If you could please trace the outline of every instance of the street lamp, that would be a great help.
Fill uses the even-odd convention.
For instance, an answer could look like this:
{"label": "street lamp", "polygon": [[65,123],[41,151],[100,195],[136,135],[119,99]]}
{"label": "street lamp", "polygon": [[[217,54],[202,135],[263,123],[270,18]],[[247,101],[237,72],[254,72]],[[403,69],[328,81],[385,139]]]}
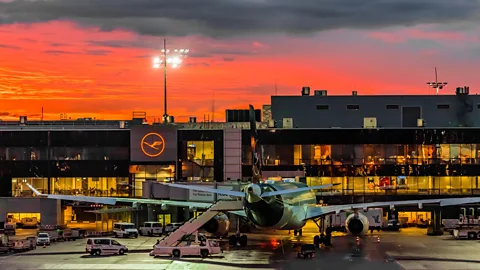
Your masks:
{"label": "street lamp", "polygon": [[439,91],[440,90],[448,84],[447,82],[438,82],[437,69],[435,66],[435,82],[427,82],[428,85],[435,89],[436,89],[436,95],[438,95]]}
{"label": "street lamp", "polygon": [[164,45],[162,51],[162,55],[159,57],[153,57],[153,68],[158,69],[163,66],[164,74],[164,110],[163,121],[164,123],[168,122],[167,105],[167,65],[169,65],[173,68],[178,68],[183,61],[183,58],[185,58],[189,51],[188,49],[175,49],[171,51],[166,48],[166,39],[164,39]]}

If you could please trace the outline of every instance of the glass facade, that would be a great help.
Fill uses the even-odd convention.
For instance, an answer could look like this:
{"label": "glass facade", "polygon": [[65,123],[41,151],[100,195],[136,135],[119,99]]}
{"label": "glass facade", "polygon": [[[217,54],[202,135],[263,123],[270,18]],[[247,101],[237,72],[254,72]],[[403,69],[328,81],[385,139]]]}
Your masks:
{"label": "glass facade", "polygon": [[[10,160],[14,161],[19,160],[74,160],[129,160],[129,147],[49,147],[51,148],[43,147],[0,147],[0,160]],[[48,149],[50,149],[50,158],[48,155]]]}
{"label": "glass facade", "polygon": [[[55,177],[50,179],[50,194],[67,195],[99,196],[118,196],[122,197],[129,196],[129,190],[128,177]],[[12,178],[12,197],[27,196],[33,196],[32,191],[28,188],[27,183],[31,185],[43,193],[48,193],[48,178],[40,177],[31,178]]]}
{"label": "glass facade", "polygon": [[214,181],[214,175],[215,167],[214,169],[215,151],[215,144],[213,140],[208,141],[187,141],[186,161],[182,163],[182,175],[185,180],[190,181]]}
{"label": "glass facade", "polygon": [[[416,144],[347,144],[341,145],[313,144],[311,145],[264,145],[264,165],[269,166],[294,165],[333,165],[337,166],[346,165],[417,165],[440,164],[480,164],[480,144],[438,144],[434,145]],[[250,146],[243,145],[243,161],[244,165],[251,165]]]}
{"label": "glass facade", "polygon": [[307,185],[311,186],[329,184],[339,184],[329,189],[323,189],[319,194],[326,193],[323,195],[417,195],[421,194],[426,195],[476,195],[480,194],[479,180],[477,176],[381,176],[339,177],[315,177],[307,176],[306,181]]}
{"label": "glass facade", "polygon": [[[421,128],[406,128],[402,129],[292,129],[258,130],[258,140],[263,146],[263,171],[286,178],[296,175],[309,185],[338,184],[330,189],[322,190],[322,195],[459,195],[471,196],[480,194],[478,179],[480,175],[480,129],[470,128],[433,129]],[[248,131],[244,131],[242,141],[243,179],[251,179],[251,153]]]}
{"label": "glass facade", "polygon": [[133,187],[134,191],[132,195],[136,197],[142,197],[142,186],[144,181],[170,181],[175,179],[175,165],[130,165],[130,173],[132,176],[133,183]]}

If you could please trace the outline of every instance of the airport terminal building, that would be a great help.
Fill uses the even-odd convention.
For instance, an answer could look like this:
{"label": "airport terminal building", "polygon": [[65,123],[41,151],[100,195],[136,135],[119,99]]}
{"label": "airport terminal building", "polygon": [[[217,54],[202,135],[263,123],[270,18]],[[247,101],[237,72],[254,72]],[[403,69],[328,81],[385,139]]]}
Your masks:
{"label": "airport terminal building", "polygon": [[[480,195],[480,96],[468,95],[468,88],[459,88],[454,95],[422,96],[362,96],[355,92],[350,96],[329,96],[326,90],[317,91],[312,95],[304,88],[299,96],[273,96],[270,105],[263,105],[262,116],[257,115],[257,137],[263,148],[263,180],[280,181],[302,181],[310,185],[338,183],[335,187],[318,194],[318,198],[329,204],[388,200],[396,199],[461,196]],[[28,121],[24,116],[13,122],[0,122],[0,197],[8,197],[0,202],[12,206],[14,198],[31,197],[32,193],[25,183],[29,183],[44,193],[71,195],[139,197],[185,200],[203,200],[200,195],[190,192],[176,193],[172,190],[158,193],[143,190],[144,182],[175,181],[211,185],[229,185],[235,189],[252,178],[251,130],[247,115],[240,111],[227,111],[227,121],[222,123],[197,123],[194,119],[188,123],[145,124],[142,118],[123,121],[99,121],[88,119],[53,121]],[[67,219],[75,219],[72,213],[58,210]],[[167,219],[175,219],[176,213]]]}

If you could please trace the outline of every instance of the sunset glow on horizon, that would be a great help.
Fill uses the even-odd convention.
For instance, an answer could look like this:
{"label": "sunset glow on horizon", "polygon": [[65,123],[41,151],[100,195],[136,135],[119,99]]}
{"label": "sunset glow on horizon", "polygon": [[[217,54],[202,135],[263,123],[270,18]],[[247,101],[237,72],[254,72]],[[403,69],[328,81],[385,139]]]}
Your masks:
{"label": "sunset glow on horizon", "polygon": [[480,79],[476,72],[480,62],[480,26],[461,22],[443,23],[417,23],[410,26],[390,26],[371,29],[351,29],[344,27],[294,35],[286,33],[242,35],[238,37],[221,36],[214,38],[203,35],[176,35],[166,36],[140,33],[121,26],[107,30],[92,25],[81,25],[73,20],[55,20],[22,23],[3,21],[0,10],[0,120],[18,120],[18,116],[25,115],[31,120],[39,120],[43,106],[45,120],[59,120],[62,113],[73,119],[88,117],[99,119],[131,119],[134,111],[146,112],[150,118],[161,118],[163,111],[163,70],[152,68],[152,58],[161,55],[163,39],[167,38],[167,48],[171,50],[185,48],[190,50],[180,67],[168,69],[168,112],[178,122],[188,121],[188,117],[195,116],[201,122],[205,115],[214,115],[214,121],[225,121],[225,109],[248,109],[248,104],[252,104],[257,108],[270,103],[270,95],[300,95],[302,86],[310,86],[312,90],[327,88],[329,95],[350,95],[354,89],[361,95],[383,94],[388,95],[434,94],[435,90],[425,83],[434,80],[434,67],[438,67],[439,81],[448,81],[448,85],[439,94],[454,94],[456,87],[469,85],[471,94],[479,93]]}

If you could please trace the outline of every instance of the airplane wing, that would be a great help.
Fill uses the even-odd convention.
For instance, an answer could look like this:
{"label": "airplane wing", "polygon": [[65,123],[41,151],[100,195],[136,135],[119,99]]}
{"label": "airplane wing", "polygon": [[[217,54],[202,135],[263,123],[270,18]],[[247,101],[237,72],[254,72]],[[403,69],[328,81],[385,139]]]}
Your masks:
{"label": "airplane wing", "polygon": [[361,209],[376,208],[388,206],[392,208],[396,206],[411,205],[418,205],[419,209],[425,204],[439,204],[442,208],[443,206],[458,205],[473,203],[480,203],[480,197],[469,197],[467,198],[460,198],[438,199],[413,200],[401,201],[392,201],[382,202],[366,203],[343,205],[321,206],[308,206],[306,210],[306,215],[305,220],[316,218],[325,215],[333,213],[338,213],[342,211],[356,209]]}
{"label": "airplane wing", "polygon": [[243,192],[236,191],[226,190],[211,188],[197,186],[189,185],[178,184],[168,183],[160,183],[171,187],[187,189],[192,190],[202,191],[214,193],[231,196],[238,197],[245,197],[245,193]]}
{"label": "airplane wing", "polygon": [[109,205],[114,205],[118,202],[123,202],[135,204],[135,203],[146,204],[163,205],[167,205],[185,207],[194,207],[203,209],[208,208],[214,203],[195,202],[177,201],[167,200],[145,199],[130,198],[114,197],[105,197],[83,196],[65,195],[43,194],[41,193],[29,184],[26,185],[38,196],[45,197],[51,199],[68,200],[73,201],[86,202],[102,204]]}
{"label": "airplane wing", "polygon": [[[242,198],[246,196],[244,192],[236,191],[225,190],[212,188],[203,187],[191,185],[178,184],[168,183],[160,183],[172,187],[202,191],[226,195],[237,197],[242,197]],[[284,190],[270,192],[266,192],[261,195],[262,198],[266,197],[279,195],[286,194],[291,194],[299,192],[302,192],[310,190],[328,188],[339,184],[328,184],[319,186],[315,186],[300,188]]]}
{"label": "airplane wing", "polygon": [[302,192],[317,189],[322,189],[331,187],[337,185],[341,184],[339,183],[335,183],[337,184],[328,184],[324,185],[307,187],[292,189],[283,190],[270,192],[266,192],[262,194],[261,195],[262,198],[267,197],[280,195],[287,194],[293,194],[298,192]]}

